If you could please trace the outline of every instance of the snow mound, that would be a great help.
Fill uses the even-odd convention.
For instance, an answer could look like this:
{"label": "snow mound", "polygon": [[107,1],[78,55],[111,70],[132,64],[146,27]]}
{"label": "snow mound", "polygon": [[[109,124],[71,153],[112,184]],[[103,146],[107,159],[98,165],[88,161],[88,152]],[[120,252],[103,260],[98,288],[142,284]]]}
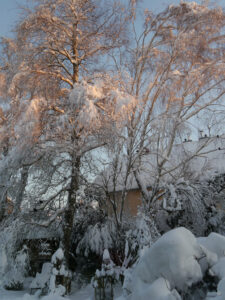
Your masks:
{"label": "snow mound", "polygon": [[208,237],[201,237],[197,239],[199,244],[203,245],[205,248],[212,252],[217,254],[218,258],[224,257],[225,255],[225,237],[217,233],[213,233],[210,233]]}
{"label": "snow mound", "polygon": [[139,287],[142,291],[141,293],[137,292],[139,293],[134,292],[131,299],[134,300],[147,300],[151,299],[158,300],[181,300],[181,298],[177,291],[174,288],[171,292],[170,288],[170,284],[166,279],[162,278],[159,278],[156,280],[150,285],[143,282],[139,282]]}
{"label": "snow mound", "polygon": [[217,263],[210,269],[210,273],[214,276],[216,276],[220,279],[221,279],[225,278],[225,257],[220,259],[219,259]]}
{"label": "snow mound", "polygon": [[[153,246],[146,250],[145,254],[142,256],[133,273],[132,284],[132,291],[131,300],[145,300],[149,299],[160,300],[172,300],[181,299],[181,298],[177,291],[185,291],[194,284],[201,281],[206,270],[217,264],[218,259],[217,254],[223,254],[223,237],[212,233],[209,237],[209,241],[205,241],[203,246],[190,231],[182,227],[171,230],[158,239]],[[211,252],[207,244],[211,245],[211,238],[218,239],[220,246],[218,244],[215,253]],[[217,271],[212,268],[211,272],[215,272]]]}
{"label": "snow mound", "polygon": [[225,298],[225,278],[221,280],[218,285],[217,290],[217,294],[216,292],[208,293],[208,296],[207,294],[206,300],[224,300]]}
{"label": "snow mound", "polygon": [[50,263],[44,263],[42,267],[42,271],[41,273],[37,273],[36,276],[31,283],[30,288],[33,289],[42,289],[46,287],[47,287],[48,282],[50,278],[52,270],[52,264]]}
{"label": "snow mound", "polygon": [[181,290],[202,279],[202,271],[197,259],[203,257],[203,252],[192,233],[186,229],[181,227],[170,231],[163,235],[151,248],[147,250],[137,266],[135,271],[133,284],[136,286],[135,281],[140,280],[146,283],[152,283],[158,278],[162,277],[169,281],[172,287],[176,287]]}
{"label": "snow mound", "polygon": [[[196,238],[190,231],[182,227],[171,230],[158,239],[145,253],[136,266],[132,275],[132,284],[130,300],[146,300],[150,299],[159,300],[181,300],[179,293],[191,295],[190,292],[195,292],[195,287],[191,287],[194,283],[199,283],[204,279],[204,275],[208,274],[217,278],[220,280],[217,287],[217,291],[205,293],[206,300],[225,300],[225,237],[216,233],[212,233],[207,237]],[[202,289],[203,295],[204,290]]]}

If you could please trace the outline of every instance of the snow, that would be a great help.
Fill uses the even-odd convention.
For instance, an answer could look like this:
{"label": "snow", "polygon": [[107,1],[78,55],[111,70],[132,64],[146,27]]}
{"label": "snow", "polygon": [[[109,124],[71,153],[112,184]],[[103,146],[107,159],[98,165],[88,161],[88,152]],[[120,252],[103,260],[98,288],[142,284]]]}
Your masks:
{"label": "snow", "polygon": [[225,278],[225,257],[221,258],[220,258],[216,264],[210,269],[210,273],[215,276],[216,276],[220,279],[221,279]]}
{"label": "snow", "polygon": [[220,280],[217,287],[217,292],[212,293],[208,293],[206,300],[224,300],[225,298],[225,237],[216,233],[211,233],[208,237],[204,237],[198,238],[198,242],[204,246],[206,248],[215,253],[216,253],[219,258],[218,262],[213,265],[210,270],[210,274],[219,278]]}
{"label": "snow", "polygon": [[7,258],[5,248],[0,248],[0,285],[1,283],[2,274],[4,274],[7,266]]}
{"label": "snow", "polygon": [[202,279],[202,274],[200,266],[195,258],[199,258],[202,256],[202,252],[193,234],[185,228],[177,228],[165,234],[148,250],[147,250],[137,266],[134,277],[134,287],[136,280],[140,280],[146,283],[151,283],[162,276],[169,281],[172,287],[177,287],[181,290]]}
{"label": "snow", "polygon": [[157,240],[153,246],[146,250],[144,256],[142,257],[134,270],[132,287],[132,300],[163,299],[181,299],[177,291],[182,291],[202,280],[204,271],[199,262],[202,258],[206,259],[208,266],[211,266],[217,262],[217,256],[199,244],[194,235],[188,230],[182,227],[169,231]]}
{"label": "snow", "polygon": [[91,252],[99,255],[103,255],[104,249],[108,249],[112,248],[113,242],[113,235],[116,230],[114,225],[113,222],[107,222],[107,223],[91,225],[89,226],[88,227],[83,237],[79,243],[76,250],[77,254],[84,252],[84,256],[88,256]]}
{"label": "snow", "polygon": [[0,290],[0,296],[1,300],[36,300],[33,296],[26,294],[24,293],[26,292],[20,291],[12,291]]}
{"label": "snow", "polygon": [[31,289],[36,289],[41,288],[41,289],[45,287],[47,284],[50,278],[52,269],[52,264],[50,263],[44,263],[42,267],[42,271],[41,273],[37,273],[35,278],[33,280],[30,286]]}
{"label": "snow", "polygon": [[110,257],[108,249],[105,249],[103,253],[103,261],[111,260],[110,259]]}
{"label": "snow", "polygon": [[181,300],[181,298],[177,292],[174,288],[171,292],[170,288],[170,284],[166,279],[162,278],[158,278],[158,279],[154,281],[151,285],[142,282],[140,287],[141,287],[143,291],[142,293],[137,295],[136,292],[131,299],[134,300],[138,300],[136,299],[143,300],[147,300],[151,299],[158,300]]}
{"label": "snow", "polygon": [[185,291],[194,284],[200,282],[203,278],[204,273],[209,269],[209,273],[213,276],[217,276],[220,280],[217,288],[217,292],[208,292],[206,300],[214,300],[212,299],[220,300],[225,299],[225,237],[216,233],[211,233],[208,237],[204,237],[196,239],[194,235],[184,227],[171,230],[158,239],[153,246],[146,250],[144,255],[140,260],[133,272],[132,287],[131,295],[129,299],[134,300],[146,300],[150,299],[159,300],[168,300],[181,299],[178,291]]}
{"label": "snow", "polygon": [[171,11],[176,9],[181,10],[184,8],[186,9],[186,14],[192,16],[192,14],[201,16],[203,14],[207,13],[209,10],[206,6],[200,5],[199,4],[195,2],[191,2],[181,1],[181,5],[173,5],[173,4],[169,6],[169,8]]}
{"label": "snow", "polygon": [[[40,298],[36,295],[31,295],[27,293],[21,292],[4,291],[0,291],[1,300],[39,300],[37,299],[45,300],[63,300],[68,299],[64,297],[64,298],[60,296],[54,295],[45,296]],[[79,300],[79,298],[71,298],[71,300]],[[86,299],[82,299],[85,300],[89,300],[87,297]]]}
{"label": "snow", "polygon": [[182,75],[180,71],[178,70],[174,70],[173,72],[172,70],[172,75],[177,76],[181,76]]}
{"label": "snow", "polygon": [[64,259],[64,254],[62,249],[60,247],[54,254],[52,257],[52,262],[53,264],[57,263],[57,259],[61,261]]}
{"label": "snow", "polygon": [[208,293],[208,297],[207,295],[206,300],[224,300],[225,298],[225,278],[221,280],[218,285],[217,289],[217,293]]}
{"label": "snow", "polygon": [[[62,297],[55,294],[49,295],[39,298],[38,295],[30,295],[29,296],[28,291],[13,291],[1,290],[0,288],[0,299],[3,300],[52,300],[67,300],[65,299],[72,300],[92,300],[93,288],[89,285],[84,288],[83,288],[78,291],[73,292],[70,296]],[[121,293],[121,289],[119,292]],[[125,299],[120,299],[123,300]]]}
{"label": "snow", "polygon": [[26,292],[16,291],[17,292],[12,291],[0,290],[0,299],[3,300],[39,300],[37,299],[44,300],[67,300],[65,299],[72,300],[91,300],[90,293],[91,295],[92,289],[91,290],[90,286],[86,287],[86,288],[79,291],[75,293],[70,296],[66,297],[62,297],[58,295],[54,294],[45,296],[40,298],[36,295],[31,295]]}
{"label": "snow", "polygon": [[[115,291],[115,300],[146,300],[150,299],[159,300],[180,300],[182,299],[179,293],[185,291],[194,284],[202,281],[205,270],[209,270],[210,276],[217,276],[220,280],[216,292],[208,292],[206,300],[225,300],[225,237],[216,233],[212,233],[207,237],[196,238],[190,231],[182,227],[171,230],[160,237],[150,248],[146,249],[143,255],[134,268],[125,272],[125,279],[124,296],[121,295],[121,288]],[[60,296],[65,293],[64,287],[60,286],[50,290],[51,294],[38,299],[39,291],[34,295],[29,295],[27,289],[23,292],[16,292],[0,290],[0,300],[60,300],[64,299],[73,300],[93,300],[93,295],[94,291],[93,286],[87,285],[86,287],[78,291],[73,290],[72,294],[64,298]],[[33,288],[44,285],[49,279],[49,275],[54,282],[54,271],[52,271],[52,264],[48,263],[43,265],[42,274],[38,274],[29,287]],[[111,272],[111,264],[105,265],[105,269],[96,272],[101,276]],[[108,250],[104,250],[103,257],[105,261],[111,260]],[[59,248],[54,256],[60,259],[63,259],[63,253]]]}
{"label": "snow", "polygon": [[197,239],[199,244],[203,245],[205,248],[212,252],[217,254],[218,258],[224,257],[225,253],[225,237],[219,234],[212,232],[214,233],[210,233],[208,237],[201,237]]}

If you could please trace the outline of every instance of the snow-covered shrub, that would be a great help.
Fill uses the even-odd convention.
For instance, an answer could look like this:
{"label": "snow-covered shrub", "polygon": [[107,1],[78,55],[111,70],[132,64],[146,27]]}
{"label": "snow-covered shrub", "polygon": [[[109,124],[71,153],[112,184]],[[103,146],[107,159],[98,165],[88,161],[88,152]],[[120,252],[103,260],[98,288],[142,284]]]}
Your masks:
{"label": "snow-covered shrub", "polygon": [[1,247],[0,250],[0,288],[2,285],[2,280],[4,277],[5,272],[7,268],[8,262],[5,248],[3,247]]}
{"label": "snow-covered shrub", "polygon": [[200,245],[194,235],[186,229],[181,227],[168,232],[156,241],[150,249],[146,250],[144,255],[142,256],[133,273],[132,286],[132,295],[130,299],[135,300],[137,299],[142,300],[152,299],[157,300],[169,300],[182,299],[178,294],[187,295],[188,294],[188,290],[192,285],[202,281],[204,274],[206,271],[200,264],[201,259],[205,259],[209,269],[217,262],[217,255],[211,252],[202,245]]}
{"label": "snow-covered shrub", "polygon": [[35,277],[30,286],[31,292],[33,294],[39,291],[39,295],[56,295],[63,296],[70,291],[70,284],[71,272],[66,269],[64,261],[64,255],[63,251],[60,247],[54,254],[51,259],[51,263],[47,263],[43,264],[41,273],[37,273]]}
{"label": "snow-covered shrub", "polygon": [[29,266],[29,259],[28,250],[26,246],[24,246],[21,250],[17,252],[15,259],[13,263],[13,266],[10,267],[9,271],[5,274],[3,284],[6,289],[13,290],[22,290],[23,288],[23,283],[27,274],[28,274]]}
{"label": "snow-covered shrub", "polygon": [[24,224],[18,220],[10,220],[4,223],[0,224],[0,275],[4,274],[4,276],[0,276],[0,285],[4,284],[3,283],[2,279],[5,278],[5,274],[7,274],[14,267],[18,249],[21,247],[24,231]]}
{"label": "snow-covered shrub", "polygon": [[216,254],[218,258],[218,261],[210,268],[209,273],[212,276],[219,280],[216,291],[210,292],[207,293],[207,295],[206,300],[220,300],[225,299],[225,267],[225,237],[219,234],[215,233],[211,233],[208,237],[204,237],[198,238],[198,243],[203,246],[210,251]]}
{"label": "snow-covered shrub", "polygon": [[[120,233],[113,220],[104,213],[101,209],[92,207],[86,204],[80,204],[77,211],[77,214],[74,220],[74,224],[72,242],[72,250],[71,250],[75,257],[74,262],[74,271],[76,272],[75,279],[83,282],[89,283],[95,274],[96,269],[101,269],[102,257],[105,249],[108,249],[112,258],[112,259],[117,266],[121,266],[123,261],[124,251],[125,241],[125,235],[122,229]],[[82,284],[78,281],[78,285]]]}
{"label": "snow-covered shrub", "polygon": [[209,215],[208,224],[208,230],[207,234],[211,232],[217,232],[223,235],[225,235],[225,211],[222,209],[216,209],[214,208]]}
{"label": "snow-covered shrub", "polygon": [[74,221],[73,236],[73,251],[78,255],[83,255],[87,257],[92,254],[96,254],[96,255],[101,257],[103,255],[104,249],[111,249],[115,243],[115,241],[117,238],[116,227],[113,221],[105,215],[103,211],[97,208],[96,209],[89,205],[80,204],[77,211],[77,214]]}
{"label": "snow-covered shrub", "polygon": [[64,253],[62,249],[60,248],[53,254],[51,262],[53,266],[52,273],[50,278],[50,282],[49,287],[50,294],[56,294],[62,296],[70,292],[71,286],[70,287],[71,282],[70,277],[71,279],[71,274],[69,270],[67,270],[65,263]]}
{"label": "snow-covered shrub", "polygon": [[48,293],[49,289],[49,283],[52,271],[53,265],[50,263],[44,263],[42,267],[42,269],[41,273],[37,273],[36,276],[31,283],[30,287],[31,291],[31,295],[32,294],[36,293],[36,291],[40,291],[40,295],[45,295]]}
{"label": "snow-covered shrub", "polygon": [[94,253],[98,255],[102,255],[105,248],[109,248],[107,249],[113,248],[114,243],[115,239],[115,234],[116,230],[115,225],[113,222],[108,221],[108,222],[102,224],[98,223],[94,225],[89,225],[86,232],[83,237],[79,243],[77,247],[77,254],[79,254],[83,252],[85,256],[87,256],[91,253]]}
{"label": "snow-covered shrub", "polygon": [[130,228],[126,233],[125,259],[123,263],[123,265],[127,267],[133,264],[144,252],[146,248],[148,248],[153,245],[153,244],[160,236],[154,221],[152,217],[140,211],[139,211],[134,224],[130,223]]}
{"label": "snow-covered shrub", "polygon": [[182,180],[173,185],[168,185],[168,190],[166,195],[164,199],[163,207],[169,213],[168,220],[169,225],[173,228],[177,226],[183,226],[189,229],[194,233],[199,236],[204,235],[207,229],[207,208],[210,204],[205,201],[203,194],[204,185],[199,183],[193,183],[186,181]]}
{"label": "snow-covered shrub", "polygon": [[209,234],[208,237],[201,237],[197,239],[199,244],[201,245],[210,251],[214,253],[220,258],[224,257],[225,255],[225,237],[217,233],[212,232],[212,233]]}
{"label": "snow-covered shrub", "polygon": [[95,300],[113,300],[113,285],[116,283],[114,282],[119,280],[120,270],[120,268],[117,268],[111,259],[109,253],[107,249],[105,249],[103,255],[103,260],[101,270],[96,270],[96,273],[94,278],[93,279],[92,284],[95,290]]}
{"label": "snow-covered shrub", "polygon": [[147,215],[140,210],[139,210],[134,224],[130,224],[130,229],[126,233],[126,240],[124,252],[124,259],[121,268],[121,275],[123,279],[123,293],[125,297],[131,293],[132,287],[132,272],[134,267],[139,260],[144,254],[147,249],[149,249],[160,236],[152,217]]}
{"label": "snow-covered shrub", "polygon": [[181,178],[173,184],[166,185],[165,190],[165,194],[161,202],[161,207],[157,202],[156,213],[156,223],[159,229],[162,233],[176,227],[183,226],[191,231],[198,236],[201,236],[207,234],[212,231],[219,230],[221,233],[223,230],[222,221],[225,214],[215,208],[219,200],[224,198],[224,193],[222,193],[221,186],[218,182],[218,178],[215,178],[210,181],[205,180],[192,182]]}

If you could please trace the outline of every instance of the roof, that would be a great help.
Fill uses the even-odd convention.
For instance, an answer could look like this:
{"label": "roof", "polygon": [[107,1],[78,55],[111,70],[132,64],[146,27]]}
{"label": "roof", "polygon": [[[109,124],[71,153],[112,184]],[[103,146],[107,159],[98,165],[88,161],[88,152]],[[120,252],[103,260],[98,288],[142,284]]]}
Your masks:
{"label": "roof", "polygon": [[40,214],[38,214],[36,218],[33,216],[31,221],[29,214],[23,214],[23,218],[26,224],[30,224],[24,229],[23,235],[23,239],[31,239],[29,240],[38,239],[45,239],[60,238],[60,237],[62,233],[62,226],[60,221],[56,220],[46,227],[38,225],[42,219],[40,218]]}
{"label": "roof", "polygon": [[[221,136],[222,137],[208,137],[202,138],[197,141],[187,141],[180,144],[174,145],[171,155],[165,158],[166,162],[162,171],[165,175],[162,177],[163,183],[169,183],[177,179],[182,178],[203,180],[211,178],[219,174],[225,173],[225,137]],[[124,181],[126,170],[126,158],[124,155],[121,159],[117,173],[116,178],[114,176],[113,168],[109,167],[104,170],[101,175],[96,178],[95,183],[97,185],[106,188],[109,192],[122,190],[124,186]],[[150,152],[142,156],[141,164],[133,163],[133,169],[138,168],[140,177],[142,181],[146,186],[150,187],[153,183],[157,175],[157,155],[159,158],[159,155],[153,148]],[[133,172],[132,171],[128,178],[127,185],[127,190],[135,189],[139,189]]]}

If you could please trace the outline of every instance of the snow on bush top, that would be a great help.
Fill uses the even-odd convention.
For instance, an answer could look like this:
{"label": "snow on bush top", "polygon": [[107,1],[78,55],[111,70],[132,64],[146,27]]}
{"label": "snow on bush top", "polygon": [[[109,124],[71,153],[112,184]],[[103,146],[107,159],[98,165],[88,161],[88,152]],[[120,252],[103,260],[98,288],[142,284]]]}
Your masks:
{"label": "snow on bush top", "polygon": [[145,282],[151,283],[158,278],[163,277],[168,280],[173,287],[183,288],[201,280],[202,276],[201,268],[196,259],[202,257],[202,251],[197,242],[193,234],[185,228],[179,228],[170,231],[164,235],[147,251],[140,261],[136,269],[135,276]]}
{"label": "snow on bush top", "polygon": [[219,258],[224,257],[225,255],[225,237],[219,234],[212,232],[214,233],[210,233],[208,237],[202,237],[198,238],[198,243],[202,245],[207,249],[212,252],[216,253]]}
{"label": "snow on bush top", "polygon": [[63,260],[64,256],[64,255],[63,251],[60,247],[54,254],[52,257],[52,262],[53,264],[57,263],[57,259],[61,261]]}
{"label": "snow on bush top", "polygon": [[152,247],[147,250],[137,265],[133,275],[133,287],[132,300],[162,299],[167,300],[181,299],[179,295],[175,289],[181,291],[185,290],[193,284],[202,280],[204,270],[202,270],[199,262],[202,258],[206,259],[208,266],[211,266],[217,262],[217,256],[198,243],[198,242],[194,235],[188,230],[182,227],[170,231],[165,234],[155,242]]}
{"label": "snow on bush top", "polygon": [[107,261],[111,260],[110,257],[108,249],[105,249],[103,253],[103,261],[106,261],[109,260]]}
{"label": "snow on bush top", "polygon": [[30,288],[33,289],[41,289],[45,287],[50,278],[52,269],[52,264],[50,263],[44,263],[42,267],[42,269],[41,273],[37,273],[36,276],[31,283]]}

